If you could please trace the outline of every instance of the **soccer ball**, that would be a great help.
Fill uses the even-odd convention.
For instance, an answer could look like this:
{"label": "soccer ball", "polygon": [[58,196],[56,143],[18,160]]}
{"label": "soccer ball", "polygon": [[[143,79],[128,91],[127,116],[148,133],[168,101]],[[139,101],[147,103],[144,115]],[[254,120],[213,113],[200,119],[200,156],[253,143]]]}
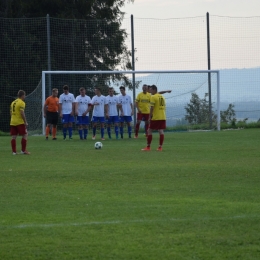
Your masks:
{"label": "soccer ball", "polygon": [[94,145],[95,149],[101,149],[103,145],[101,142],[96,142]]}

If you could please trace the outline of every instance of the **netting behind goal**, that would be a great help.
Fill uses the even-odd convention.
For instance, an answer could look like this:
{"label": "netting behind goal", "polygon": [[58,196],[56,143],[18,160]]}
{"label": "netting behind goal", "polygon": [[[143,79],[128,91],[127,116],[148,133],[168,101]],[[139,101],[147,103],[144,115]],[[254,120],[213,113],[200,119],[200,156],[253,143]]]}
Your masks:
{"label": "netting behind goal", "polygon": [[[202,128],[203,125],[207,129],[220,129],[219,106],[219,71],[135,71],[135,82],[133,82],[133,72],[129,71],[104,71],[100,72],[86,71],[46,71],[42,73],[42,80],[37,87],[26,99],[26,112],[29,125],[29,132],[32,134],[40,134],[44,133],[45,120],[42,116],[42,109],[44,101],[51,93],[52,88],[59,88],[59,95],[63,93],[62,88],[65,84],[69,85],[70,92],[76,96],[79,95],[79,87],[85,87],[87,93],[91,98],[95,95],[94,92],[95,87],[101,87],[103,95],[108,95],[108,86],[114,87],[116,94],[120,94],[119,87],[126,86],[126,92],[134,99],[142,89],[142,84],[153,85],[157,85],[158,91],[164,91],[169,90],[172,92],[163,94],[166,100],[166,105],[167,127],[171,129],[196,129],[196,127]],[[133,88],[135,83],[135,90]]]}

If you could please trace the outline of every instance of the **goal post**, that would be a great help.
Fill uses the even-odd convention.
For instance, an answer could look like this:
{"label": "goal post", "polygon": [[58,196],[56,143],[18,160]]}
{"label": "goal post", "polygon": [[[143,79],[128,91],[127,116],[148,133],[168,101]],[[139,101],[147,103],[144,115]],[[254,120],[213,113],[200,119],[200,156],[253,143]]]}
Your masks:
{"label": "goal post", "polygon": [[[47,95],[47,88],[57,88],[61,91],[63,85],[68,84],[70,87],[70,91],[76,96],[79,94],[78,90],[81,86],[91,90],[92,95],[94,95],[93,90],[98,84],[101,77],[106,86],[113,86],[118,93],[119,91],[119,86],[125,84],[114,75],[124,75],[129,78],[130,83],[133,79],[133,74],[136,82],[132,82],[131,87],[135,86],[138,88],[133,88],[129,94],[133,96],[133,104],[137,93],[142,91],[142,85],[145,84],[150,85],[154,84],[158,87],[158,91],[171,90],[171,93],[165,94],[167,111],[166,109],[167,126],[182,122],[189,124],[188,123],[186,112],[187,104],[191,102],[191,98],[193,93],[201,102],[206,99],[207,94],[211,92],[212,110],[214,110],[215,121],[214,128],[220,131],[220,75],[219,70],[149,70],[144,70],[140,71],[42,71],[42,78],[41,82],[42,88],[42,106],[43,108]],[[45,119],[42,114],[42,134],[45,134]],[[198,118],[206,117],[201,115],[194,115],[194,122],[191,124],[196,124]],[[46,81],[46,75],[50,76],[51,80]],[[205,111],[195,111],[195,113],[205,113]],[[48,86],[49,82],[51,82],[53,86]],[[211,91],[207,88],[211,85]],[[103,95],[107,95],[107,93],[102,93]]]}

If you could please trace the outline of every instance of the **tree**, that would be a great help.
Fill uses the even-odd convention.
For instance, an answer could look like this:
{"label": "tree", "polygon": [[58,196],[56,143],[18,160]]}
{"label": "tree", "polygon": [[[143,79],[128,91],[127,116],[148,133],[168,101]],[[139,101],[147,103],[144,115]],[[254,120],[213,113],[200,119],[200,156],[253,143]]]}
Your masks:
{"label": "tree", "polygon": [[233,125],[236,121],[236,117],[235,119],[236,114],[234,109],[235,105],[233,104],[229,104],[228,109],[224,111],[220,111],[221,122],[228,123],[233,123]]}
{"label": "tree", "polygon": [[[130,58],[131,54],[125,43],[127,35],[125,30],[121,29],[121,25],[124,14],[119,9],[126,4],[135,0],[124,1],[120,0],[40,0],[36,1],[32,0],[0,0],[0,21],[0,58],[1,62],[0,67],[0,86],[6,99],[0,105],[0,130],[9,130],[9,117],[5,118],[9,113],[9,105],[19,89],[23,89],[29,94],[38,85],[41,75],[41,70],[47,70],[47,36],[46,15],[50,14],[51,42],[51,64],[52,70],[114,70],[120,67],[123,70],[131,69],[131,65]],[[80,75],[75,82],[79,82],[83,85],[88,87],[91,92],[93,85],[106,83],[108,78],[95,76],[87,79]],[[127,77],[121,74],[117,74],[108,80],[117,80],[126,86],[133,87]],[[63,81],[72,81],[70,75],[66,78],[52,77],[52,84],[59,87]],[[72,92],[78,91],[78,85],[70,85]],[[16,19],[5,19],[7,18],[18,18]]]}
{"label": "tree", "polygon": [[[203,99],[200,99],[198,95],[195,93],[191,93],[192,96],[190,100],[190,103],[185,106],[186,113],[185,118],[190,124],[200,124],[209,122],[209,115],[210,107],[208,99],[207,101],[208,93],[205,93],[205,95]],[[212,121],[216,119],[216,116],[213,111],[211,111],[212,117]]]}

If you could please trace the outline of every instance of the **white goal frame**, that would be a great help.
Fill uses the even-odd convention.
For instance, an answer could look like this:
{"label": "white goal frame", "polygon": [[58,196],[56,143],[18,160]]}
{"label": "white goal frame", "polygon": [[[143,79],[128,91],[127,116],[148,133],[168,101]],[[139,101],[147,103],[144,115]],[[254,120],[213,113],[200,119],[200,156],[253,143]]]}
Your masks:
{"label": "white goal frame", "polygon": [[[42,108],[44,105],[46,92],[45,94],[46,82],[46,75],[57,74],[131,74],[133,75],[138,74],[142,74],[163,73],[216,73],[217,75],[217,130],[220,131],[220,71],[218,70],[161,70],[163,71],[157,70],[144,70],[142,71],[42,71]],[[45,133],[45,119],[43,115],[42,117],[42,130],[43,136]],[[133,92],[135,95],[135,90]]]}

